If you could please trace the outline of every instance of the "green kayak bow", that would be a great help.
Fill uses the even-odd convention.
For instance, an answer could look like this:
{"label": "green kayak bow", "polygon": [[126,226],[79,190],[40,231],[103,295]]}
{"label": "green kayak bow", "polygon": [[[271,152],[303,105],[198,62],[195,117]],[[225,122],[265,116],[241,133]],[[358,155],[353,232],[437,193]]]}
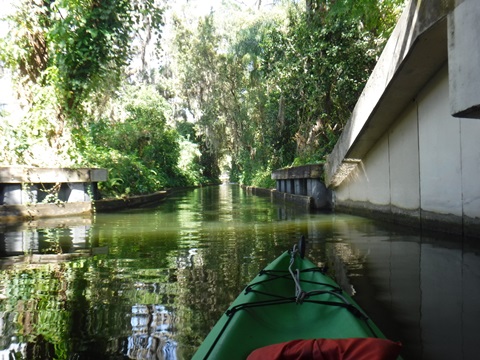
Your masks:
{"label": "green kayak bow", "polygon": [[303,237],[291,251],[286,251],[271,263],[251,281],[222,316],[201,345],[194,356],[193,360],[208,359],[246,359],[252,351],[270,345],[286,342],[297,339],[321,339],[386,338],[349,295],[344,292],[333,279],[326,275],[324,270],[303,257],[305,250],[305,241]]}

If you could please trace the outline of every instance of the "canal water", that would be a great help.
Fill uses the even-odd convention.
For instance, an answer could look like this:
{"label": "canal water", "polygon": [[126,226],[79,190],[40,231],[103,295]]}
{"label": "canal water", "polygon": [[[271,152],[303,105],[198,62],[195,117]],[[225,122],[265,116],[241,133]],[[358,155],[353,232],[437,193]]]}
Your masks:
{"label": "canal water", "polygon": [[272,203],[269,199],[250,195],[237,186],[224,185],[177,192],[155,208],[109,214],[97,214],[92,218],[56,219],[42,222],[0,227],[0,359],[190,359],[198,346],[223,312],[247,283],[267,264],[294,244],[302,234],[308,239],[307,257],[316,263],[328,266],[330,274],[351,294],[390,339],[403,342],[403,359],[477,359],[480,340],[480,246],[467,239],[435,236],[396,228],[364,218],[341,214],[311,213],[297,207]]}

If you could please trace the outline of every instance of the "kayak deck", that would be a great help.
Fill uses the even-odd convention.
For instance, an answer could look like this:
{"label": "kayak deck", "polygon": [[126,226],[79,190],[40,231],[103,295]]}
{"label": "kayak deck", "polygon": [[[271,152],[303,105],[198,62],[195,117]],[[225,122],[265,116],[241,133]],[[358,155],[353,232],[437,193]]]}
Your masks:
{"label": "kayak deck", "polygon": [[[328,276],[311,262],[298,256],[292,256],[290,251],[284,253],[260,272],[237,298],[217,323],[199,348],[193,359],[245,359],[253,350],[268,345],[296,339],[384,337],[382,333],[360,309],[356,303]],[[289,267],[295,271],[292,276]]]}

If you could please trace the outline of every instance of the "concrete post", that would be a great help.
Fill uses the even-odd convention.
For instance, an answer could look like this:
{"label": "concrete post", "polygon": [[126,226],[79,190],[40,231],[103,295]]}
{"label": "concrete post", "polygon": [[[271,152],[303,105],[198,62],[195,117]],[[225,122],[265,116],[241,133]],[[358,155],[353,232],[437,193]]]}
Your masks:
{"label": "concrete post", "polygon": [[3,202],[1,202],[5,205],[17,205],[22,204],[22,188],[21,184],[5,184],[3,187],[2,194]]}
{"label": "concrete post", "polygon": [[294,185],[294,193],[298,195],[303,195],[302,191],[301,180],[302,179],[295,179],[294,181],[293,179]]}
{"label": "concrete post", "polygon": [[70,188],[70,193],[68,197],[67,202],[78,202],[89,201],[89,197],[86,193],[86,191],[84,183],[68,183],[68,187]]}
{"label": "concrete post", "polygon": [[480,19],[480,2],[477,0],[464,0],[448,15],[448,56],[449,78],[449,88],[450,110],[452,115],[457,117],[480,118],[480,67],[478,61],[480,58]]}

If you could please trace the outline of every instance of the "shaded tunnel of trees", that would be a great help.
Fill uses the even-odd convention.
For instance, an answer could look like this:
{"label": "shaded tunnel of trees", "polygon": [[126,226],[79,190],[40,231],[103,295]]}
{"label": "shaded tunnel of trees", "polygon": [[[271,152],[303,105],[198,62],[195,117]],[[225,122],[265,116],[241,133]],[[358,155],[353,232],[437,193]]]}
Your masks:
{"label": "shaded tunnel of trees", "polygon": [[109,169],[109,180],[100,186],[104,196],[111,197],[152,192],[168,187],[204,184],[218,181],[220,173],[228,173],[231,181],[265,187],[272,186],[271,171],[286,166],[322,162],[332,149],[352,110],[402,9],[403,0],[324,0],[253,2],[248,6],[239,1],[230,0],[205,12],[199,11],[202,1],[140,0],[38,0],[12,1],[12,11],[1,20],[7,30],[0,41],[0,64],[2,76],[10,75],[17,102],[0,110],[1,151],[0,164],[5,165],[56,166],[69,167],[82,166],[103,167]]}

